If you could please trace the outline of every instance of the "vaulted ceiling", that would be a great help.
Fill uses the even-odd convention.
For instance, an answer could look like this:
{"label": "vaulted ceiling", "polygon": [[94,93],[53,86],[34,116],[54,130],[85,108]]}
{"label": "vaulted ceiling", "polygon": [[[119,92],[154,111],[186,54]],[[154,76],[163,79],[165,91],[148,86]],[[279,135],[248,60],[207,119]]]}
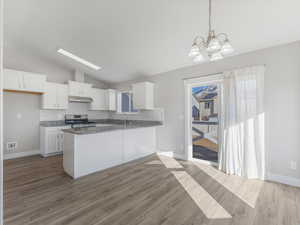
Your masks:
{"label": "vaulted ceiling", "polygon": [[[187,55],[196,34],[207,35],[208,11],[208,0],[84,0],[5,0],[5,39],[4,54],[10,51],[16,52],[20,51],[29,53],[64,66],[70,69],[79,68],[99,79],[111,82],[117,82],[134,79],[140,76],[148,76],[193,64]],[[237,54],[284,43],[300,40],[300,0],[213,0],[213,28],[218,32],[224,32],[228,33]],[[93,71],[61,56],[56,53],[57,48],[64,48],[102,67],[100,71]]]}

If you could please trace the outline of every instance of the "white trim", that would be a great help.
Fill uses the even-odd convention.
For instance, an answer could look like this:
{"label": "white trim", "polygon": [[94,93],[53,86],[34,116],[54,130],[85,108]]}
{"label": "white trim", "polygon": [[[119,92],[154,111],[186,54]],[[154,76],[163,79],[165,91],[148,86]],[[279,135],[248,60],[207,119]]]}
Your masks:
{"label": "white trim", "polygon": [[40,154],[40,150],[34,150],[25,152],[20,152],[12,153],[4,154],[4,160],[17,158],[29,156],[35,155],[39,155]]}
{"label": "white trim", "polygon": [[271,181],[272,181],[285,184],[293,186],[300,187],[300,179],[295,178],[287,176],[276,174],[268,173],[267,178],[266,180]]}
{"label": "white trim", "polygon": [[206,160],[196,159],[198,158],[194,158],[190,159],[190,161],[196,162],[206,165],[218,167],[218,163]]}
{"label": "white trim", "polygon": [[0,0],[0,224],[2,225],[3,223],[3,24],[4,0]]}
{"label": "white trim", "polygon": [[[192,114],[191,110],[192,106],[191,97],[192,99],[191,93],[192,87],[209,84],[218,84],[218,85],[222,82],[223,78],[223,74],[222,73],[218,73],[213,75],[200,77],[198,78],[193,78],[185,80],[184,79],[185,99],[185,159],[188,160],[193,160],[192,152],[193,148],[192,139]],[[220,94],[220,89],[219,92]],[[219,109],[220,111],[220,106]],[[219,131],[220,133],[220,128]]]}

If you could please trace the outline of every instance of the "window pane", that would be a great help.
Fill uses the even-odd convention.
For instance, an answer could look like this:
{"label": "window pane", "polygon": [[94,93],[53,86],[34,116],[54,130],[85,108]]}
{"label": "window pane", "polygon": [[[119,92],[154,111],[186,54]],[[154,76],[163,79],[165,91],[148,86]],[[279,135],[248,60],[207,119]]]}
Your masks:
{"label": "window pane", "polygon": [[129,112],[129,104],[130,98],[128,93],[122,93],[122,112]]}

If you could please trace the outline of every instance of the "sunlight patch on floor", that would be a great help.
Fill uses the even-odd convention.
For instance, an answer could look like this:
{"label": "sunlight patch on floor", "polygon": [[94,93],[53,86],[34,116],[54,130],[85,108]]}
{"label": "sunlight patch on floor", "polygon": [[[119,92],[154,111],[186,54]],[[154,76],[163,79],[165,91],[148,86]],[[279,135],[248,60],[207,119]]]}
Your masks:
{"label": "sunlight patch on floor", "polygon": [[216,181],[221,185],[223,186],[233,194],[236,196],[249,206],[253,208],[255,208],[256,202],[263,185],[263,181],[257,180],[246,179],[241,177],[228,175],[211,166],[204,165],[200,163],[194,162],[194,166],[195,165],[205,173]]}
{"label": "sunlight patch on floor", "polygon": [[205,215],[208,219],[217,219],[232,218],[232,217],[214,198],[203,188],[187,173],[184,171],[172,171],[172,173],[178,181],[197,205]]}
{"label": "sunlight patch on floor", "polygon": [[147,165],[162,165],[162,162],[159,160],[155,160],[145,163]]}
{"label": "sunlight patch on floor", "polygon": [[173,169],[179,169],[184,167],[177,161],[173,158],[162,155],[158,155],[158,156],[161,161],[166,167],[166,168]]}

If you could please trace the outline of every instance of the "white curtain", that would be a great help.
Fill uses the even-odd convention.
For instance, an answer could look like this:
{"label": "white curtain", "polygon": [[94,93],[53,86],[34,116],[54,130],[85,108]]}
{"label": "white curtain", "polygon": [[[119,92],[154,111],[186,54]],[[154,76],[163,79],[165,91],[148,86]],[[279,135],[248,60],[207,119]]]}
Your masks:
{"label": "white curtain", "polygon": [[228,174],[232,174],[242,176],[248,178],[253,178],[264,179],[265,175],[265,159],[264,136],[264,106],[263,102],[264,84],[264,66],[257,66],[224,72],[224,81],[222,90],[221,125],[221,131],[222,129],[220,140],[219,169]]}

